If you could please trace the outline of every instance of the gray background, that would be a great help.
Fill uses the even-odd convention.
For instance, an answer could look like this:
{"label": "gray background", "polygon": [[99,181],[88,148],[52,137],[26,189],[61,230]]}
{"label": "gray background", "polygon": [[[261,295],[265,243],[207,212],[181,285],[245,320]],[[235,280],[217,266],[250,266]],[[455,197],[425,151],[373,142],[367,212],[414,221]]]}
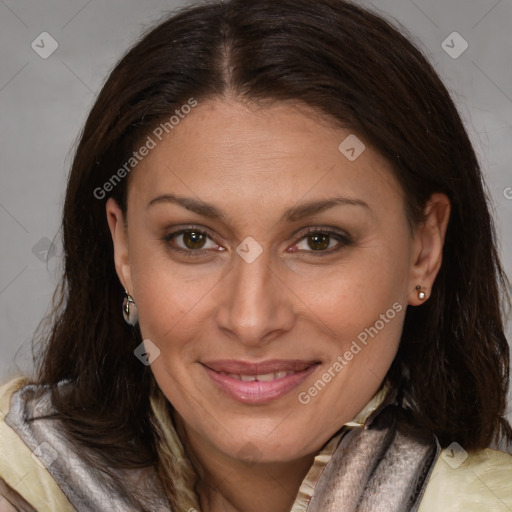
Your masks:
{"label": "gray background", "polygon": [[[1,321],[0,382],[18,373],[31,371],[31,339],[39,321],[48,310],[61,263],[61,246],[58,235],[66,178],[75,142],[86,116],[109,71],[121,55],[145,28],[178,5],[186,5],[194,2],[154,0],[144,2],[132,0],[0,0],[0,134],[1,156],[0,223],[1,234],[0,271],[0,315]],[[504,263],[508,276],[512,276],[512,177],[510,170],[512,152],[512,0],[375,0],[361,4],[372,7],[404,26],[424,50],[453,94],[480,157],[493,203]],[[58,43],[58,49],[45,60],[31,46],[33,41],[41,45],[41,32],[48,32]],[[469,48],[457,58],[449,55],[442,46],[452,52],[462,49],[461,41],[448,37],[456,31],[468,42]],[[508,322],[508,339],[512,340],[511,326]]]}

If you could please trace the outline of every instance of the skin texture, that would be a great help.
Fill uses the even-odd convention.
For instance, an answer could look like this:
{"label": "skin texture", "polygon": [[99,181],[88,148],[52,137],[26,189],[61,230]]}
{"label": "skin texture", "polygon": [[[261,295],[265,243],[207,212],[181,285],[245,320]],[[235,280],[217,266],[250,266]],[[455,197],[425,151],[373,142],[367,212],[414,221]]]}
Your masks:
{"label": "skin texture", "polygon": [[[203,481],[200,487],[201,505],[204,511],[288,511],[318,449],[345,423],[354,418],[378,390],[396,353],[407,305],[421,306],[415,286],[420,284],[428,297],[441,263],[442,248],[450,209],[447,197],[435,193],[426,206],[427,221],[411,231],[405,214],[402,190],[386,161],[368,145],[356,161],[349,161],[337,148],[351,132],[333,127],[306,107],[283,104],[257,108],[228,98],[203,101],[140,163],[129,178],[127,219],[112,198],[107,203],[106,212],[113,239],[118,277],[137,304],[141,333],[162,351],[151,367],[157,382],[174,407],[178,430]],[[239,403],[214,385],[200,362],[226,358],[254,362],[272,359],[297,359],[320,362],[306,381],[286,395],[264,404]],[[397,302],[403,308],[308,404],[299,403],[298,394],[308,390],[350,347],[364,329],[370,327]],[[368,206],[341,204],[294,221],[280,220],[285,211],[300,204],[340,196],[364,202]],[[225,214],[224,220],[209,218],[167,201],[147,204],[166,193],[211,203]],[[263,248],[260,256],[249,264],[235,250],[250,235]],[[349,244],[330,236],[324,246],[304,234],[311,227],[348,234]],[[186,234],[163,240],[167,234],[196,227],[210,236],[196,247]],[[206,251],[202,255],[190,257],[171,248]],[[242,460],[249,454],[251,465]]]}

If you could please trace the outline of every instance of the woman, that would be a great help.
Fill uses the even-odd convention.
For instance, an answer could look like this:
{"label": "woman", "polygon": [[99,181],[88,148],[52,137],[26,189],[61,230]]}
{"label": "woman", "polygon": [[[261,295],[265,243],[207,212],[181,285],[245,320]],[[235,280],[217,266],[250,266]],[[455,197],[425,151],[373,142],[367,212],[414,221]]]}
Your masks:
{"label": "woman", "polygon": [[87,120],[70,174],[63,216],[65,275],[35,383],[19,377],[2,389],[1,486],[4,504],[18,510],[287,511],[505,510],[512,507],[512,459],[506,453],[488,449],[492,442],[512,440],[512,431],[504,416],[509,358],[501,314],[506,281],[497,255],[492,222],[475,153],[448,92],[422,54],[386,21],[360,7],[338,0],[230,1],[191,7],[161,23],[132,48],[111,73]]}

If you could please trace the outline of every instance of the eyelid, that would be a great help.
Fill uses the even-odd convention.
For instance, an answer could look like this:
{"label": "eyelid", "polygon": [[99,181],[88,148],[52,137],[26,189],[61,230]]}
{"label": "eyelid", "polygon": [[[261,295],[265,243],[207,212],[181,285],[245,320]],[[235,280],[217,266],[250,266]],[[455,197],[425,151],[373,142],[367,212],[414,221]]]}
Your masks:
{"label": "eyelid", "polygon": [[[171,232],[163,236],[162,239],[169,247],[171,249],[177,252],[184,253],[190,256],[200,256],[207,253],[211,253],[212,249],[199,249],[195,250],[189,249],[184,249],[180,247],[173,246],[169,243],[173,239],[188,232],[196,232],[206,236],[216,244],[220,246],[215,240],[211,232],[206,228],[199,226],[189,225]],[[224,248],[221,250],[225,250]]]}
{"label": "eyelid", "polygon": [[330,234],[335,234],[341,237],[344,237],[348,239],[351,237],[347,233],[337,228],[330,226],[314,226],[316,227],[311,227],[300,230],[294,235],[294,239],[296,237],[304,238],[303,237],[308,235],[317,233]]}
{"label": "eyelid", "polygon": [[315,257],[328,256],[334,254],[343,248],[353,243],[352,237],[347,233],[338,228],[326,226],[317,226],[319,227],[305,228],[294,235],[295,240],[294,245],[296,245],[309,236],[319,233],[328,235],[339,243],[332,248],[320,251],[313,251],[315,250],[305,251],[301,250],[300,252],[309,256]]}
{"label": "eyelid", "polygon": [[[318,233],[329,235],[337,237],[339,244],[333,248],[322,251],[299,251],[307,254],[320,255],[325,254],[325,255],[333,253],[342,246],[352,243],[352,237],[338,228],[327,226],[316,226],[303,229],[293,235],[295,241],[292,245],[296,245],[308,236]],[[165,235],[162,240],[168,244],[172,239],[181,235],[187,232],[197,232],[208,237],[216,244],[221,247],[223,247],[216,242],[215,238],[207,228],[201,226],[189,225],[171,232]],[[184,249],[180,247],[169,246],[173,250],[190,255],[199,256],[210,252],[214,249]]]}

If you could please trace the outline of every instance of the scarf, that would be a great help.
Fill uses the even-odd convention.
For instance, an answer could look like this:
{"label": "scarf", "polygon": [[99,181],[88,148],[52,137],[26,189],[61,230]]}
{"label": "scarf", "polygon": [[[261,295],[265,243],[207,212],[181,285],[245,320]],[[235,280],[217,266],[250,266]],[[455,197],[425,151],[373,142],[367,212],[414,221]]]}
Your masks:
{"label": "scarf", "polygon": [[[430,474],[440,453],[440,446],[435,435],[415,427],[407,410],[402,407],[395,391],[370,415],[365,424],[347,428],[316,484],[306,512],[413,512],[417,510]],[[138,470],[118,470],[110,468],[106,472],[93,469],[86,464],[83,456],[87,448],[78,448],[66,437],[60,420],[52,417],[55,411],[51,403],[49,389],[40,386],[26,385],[12,395],[10,409],[5,421],[37,456],[73,506],[79,512],[138,512],[142,506],[155,512],[170,512],[168,501],[161,491],[153,468]]]}

